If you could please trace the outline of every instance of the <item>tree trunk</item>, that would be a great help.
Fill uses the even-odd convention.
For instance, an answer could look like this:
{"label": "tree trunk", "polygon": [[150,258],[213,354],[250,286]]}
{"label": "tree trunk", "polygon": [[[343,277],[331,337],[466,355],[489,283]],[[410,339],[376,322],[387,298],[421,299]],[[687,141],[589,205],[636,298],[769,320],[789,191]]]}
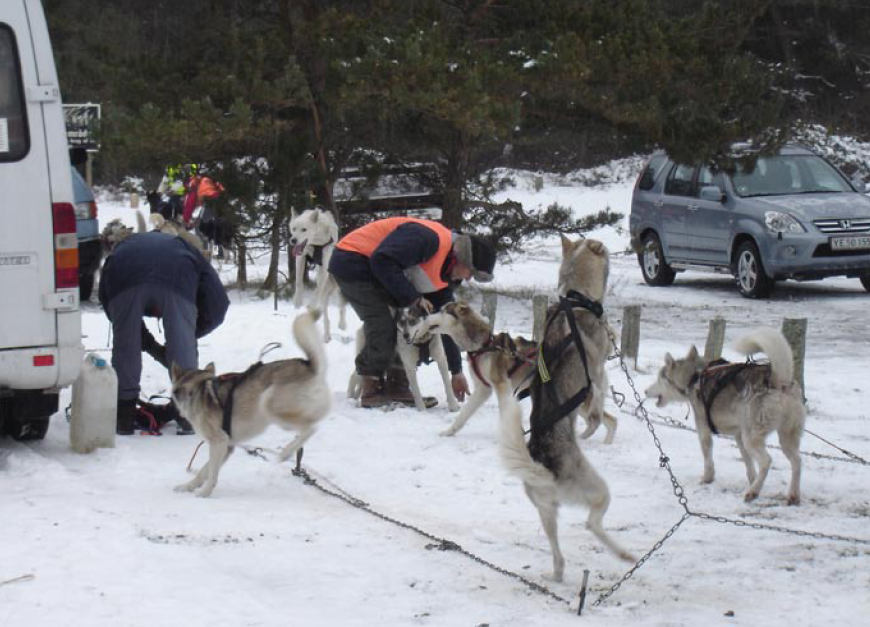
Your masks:
{"label": "tree trunk", "polygon": [[247,286],[247,269],[246,271],[247,253],[246,245],[243,241],[238,243],[237,258],[237,277],[236,282],[240,289],[245,289]]}
{"label": "tree trunk", "polygon": [[282,213],[279,209],[275,214],[271,228],[270,235],[270,240],[271,254],[270,258],[269,269],[263,285],[264,290],[274,290],[278,283],[278,275],[280,255]]}
{"label": "tree trunk", "polygon": [[464,192],[468,174],[469,154],[469,145],[466,135],[461,132],[457,134],[455,143],[446,163],[444,197],[444,204],[442,212],[442,223],[449,228],[455,230],[460,230],[464,223],[463,217],[464,205]]}

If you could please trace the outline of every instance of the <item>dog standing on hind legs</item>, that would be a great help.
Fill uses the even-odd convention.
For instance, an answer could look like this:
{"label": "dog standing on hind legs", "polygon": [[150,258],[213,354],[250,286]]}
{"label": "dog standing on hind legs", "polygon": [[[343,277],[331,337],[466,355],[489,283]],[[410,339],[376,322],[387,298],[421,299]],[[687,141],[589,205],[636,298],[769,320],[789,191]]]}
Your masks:
{"label": "dog standing on hind legs", "polygon": [[324,341],[329,342],[331,338],[330,324],[328,310],[328,301],[334,292],[338,294],[339,304],[339,329],[343,330],[347,329],[346,316],[346,304],[334,280],[328,273],[329,262],[338,239],[339,232],[338,226],[332,213],[323,209],[317,208],[306,210],[298,214],[293,210],[290,225],[290,235],[291,253],[295,259],[295,274],[294,307],[302,307],[304,287],[303,280],[308,261],[317,266],[314,306],[323,313]]}
{"label": "dog standing on hind legs", "polygon": [[271,424],[297,432],[295,439],[282,449],[280,460],[285,461],[304,445],[314,432],[319,421],[327,415],[330,407],[331,393],[326,381],[326,357],[323,344],[314,324],[320,313],[315,310],[298,315],[293,324],[294,338],[306,355],[306,359],[291,359],[255,364],[244,373],[216,376],[214,365],[210,364],[203,370],[183,371],[174,364],[171,369],[172,383],[172,397],[181,414],[189,420],[197,434],[209,443],[209,458],[191,481],[176,487],[176,491],[197,491],[197,496],[209,497],[215,487],[221,467],[233,450],[233,445],[250,439],[262,433]]}
{"label": "dog standing on hind legs", "polygon": [[559,272],[560,305],[551,311],[541,347],[549,378],[536,377],[531,385],[532,409],[530,420],[530,440],[526,442],[522,426],[522,411],[514,397],[508,380],[492,381],[499,402],[500,424],[500,454],[507,469],[522,480],[527,495],[537,509],[551,548],[553,560],[552,581],[562,581],[565,561],[559,546],[557,519],[561,505],[583,505],[590,509],[586,525],[596,538],[619,558],[629,562],[634,560],[631,554],[614,541],[604,529],[603,520],[610,503],[610,493],[607,485],[578,447],[575,431],[576,414],[582,414],[589,424],[584,434],[587,438],[602,421],[607,422],[609,416],[602,410],[607,387],[605,362],[609,352],[609,328],[603,317],[602,302],[605,296],[609,269],[609,253],[601,242],[589,239],[573,242],[562,236],[563,256]]}
{"label": "dog standing on hind legs", "polygon": [[788,505],[798,505],[800,501],[800,440],[804,429],[805,411],[801,386],[794,380],[792,351],[782,334],[771,328],[758,328],[736,342],[734,349],[747,356],[761,351],[769,358],[770,364],[714,362],[708,364],[693,345],[685,359],[675,359],[667,353],[656,382],[645,391],[646,397],[657,399],[657,406],[662,407],[673,402],[689,402],[692,408],[704,460],[702,483],[712,483],[715,471],[712,456],[713,434],[733,435],[745,465],[749,486],[744,498],[748,502],[755,500],[761,491],[772,461],[765,444],[766,437],[776,430],[783,452],[790,463],[792,472],[787,495]]}

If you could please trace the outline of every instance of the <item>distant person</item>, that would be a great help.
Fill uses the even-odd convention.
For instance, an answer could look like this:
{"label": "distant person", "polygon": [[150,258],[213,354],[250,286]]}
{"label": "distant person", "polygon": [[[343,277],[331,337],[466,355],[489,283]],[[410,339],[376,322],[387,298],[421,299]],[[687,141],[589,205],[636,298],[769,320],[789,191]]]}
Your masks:
{"label": "distant person", "polygon": [[167,196],[168,200],[168,206],[160,211],[164,218],[168,220],[174,220],[179,218],[183,213],[183,206],[186,190],[185,185],[187,178],[185,171],[185,166],[178,164],[167,166],[162,180],[157,190],[158,194]]}
{"label": "distant person", "polygon": [[[401,217],[376,220],[349,233],[338,242],[330,260],[329,269],[343,295],[363,322],[365,346],[355,359],[356,372],[364,379],[360,402],[362,407],[371,408],[397,402],[413,405],[414,401],[404,370],[396,354],[396,327],[390,307],[406,307],[417,304],[429,311],[436,310],[454,299],[452,288],[470,278],[485,282],[491,280],[496,258],[495,249],[482,238],[453,232],[438,222]],[[455,397],[462,402],[468,390],[468,382],[462,372],[460,351],[449,337],[442,335]]]}
{"label": "distant person", "polygon": [[200,252],[180,237],[157,232],[128,235],[115,246],[103,266],[99,288],[99,300],[112,324],[113,335],[112,362],[118,377],[117,434],[128,435],[134,433],[136,404],[139,397],[143,347],[152,355],[163,350],[144,329],[143,317],[162,317],[166,340],[164,366],[176,363],[186,371],[198,367],[197,339],[206,335],[223,323],[229,304],[229,299],[218,275]]}

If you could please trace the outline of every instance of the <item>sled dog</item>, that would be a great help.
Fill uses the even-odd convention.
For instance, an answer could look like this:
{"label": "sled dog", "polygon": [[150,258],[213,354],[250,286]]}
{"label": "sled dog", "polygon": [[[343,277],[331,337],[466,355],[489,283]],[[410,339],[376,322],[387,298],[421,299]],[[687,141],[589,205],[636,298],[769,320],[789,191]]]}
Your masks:
{"label": "sled dog", "polygon": [[145,233],[147,230],[145,219],[141,212],[137,211],[136,214],[137,228],[127,227],[120,218],[116,218],[107,223],[101,232],[100,238],[104,255],[110,254],[116,245],[134,233]]}
{"label": "sled dog", "polygon": [[150,213],[149,218],[153,231],[156,231],[180,237],[190,244],[208,259],[210,258],[210,251],[206,251],[202,241],[197,235],[180,224],[174,221],[165,219],[160,213]]}
{"label": "sled dog", "polygon": [[412,341],[416,342],[420,334],[442,334],[450,336],[460,349],[467,353],[473,385],[473,392],[451,425],[440,435],[452,436],[462,429],[470,418],[493,393],[492,380],[508,378],[512,393],[518,394],[528,389],[535,371],[537,345],[522,337],[513,337],[506,333],[492,335],[489,323],[466,302],[453,302],[446,305],[438,312],[419,319],[409,330]]}
{"label": "sled dog", "polygon": [[714,433],[733,435],[745,465],[749,486],[744,498],[748,502],[758,498],[771,465],[771,459],[764,442],[771,432],[776,431],[783,451],[791,466],[791,477],[787,495],[788,505],[798,505],[800,501],[800,440],[804,429],[805,413],[801,386],[794,380],[792,350],[782,334],[771,328],[758,328],[738,340],[734,347],[737,352],[747,355],[762,352],[769,358],[769,364],[742,363],[732,364],[723,360],[708,363],[693,345],[685,359],[675,359],[669,354],[665,354],[665,362],[659,372],[657,381],[644,392],[647,397],[657,399],[657,406],[662,407],[673,402],[688,402],[692,407],[704,462],[703,483],[711,483],[715,477],[712,450]]}
{"label": "sled dog", "polygon": [[[562,505],[584,505],[589,508],[587,527],[606,547],[623,560],[632,561],[632,556],[609,536],[603,528],[603,519],[611,501],[608,486],[579,449],[575,435],[575,419],[578,412],[587,418],[588,426],[583,436],[590,436],[602,421],[608,426],[608,442],[615,432],[615,419],[604,411],[603,407],[607,386],[605,363],[608,353],[609,334],[601,306],[605,295],[609,269],[608,251],[602,243],[589,239],[573,242],[563,236],[558,288],[560,304],[551,308],[541,347],[548,376],[536,375],[531,384],[532,409],[530,419],[530,440],[526,442],[523,431],[521,410],[506,379],[493,382],[499,403],[501,429],[500,438],[500,455],[509,472],[521,478],[527,495],[537,509],[552,551],[554,572],[548,577],[561,582],[564,569],[564,558],[559,547],[557,528],[558,509]],[[580,399],[579,404],[560,416],[568,401]]]}
{"label": "sled dog", "polygon": [[293,324],[294,339],[306,355],[306,359],[290,359],[267,363],[257,363],[243,373],[216,376],[214,364],[210,363],[204,370],[183,371],[174,363],[171,369],[172,397],[181,414],[189,420],[197,434],[209,443],[209,458],[192,480],[176,487],[176,491],[197,491],[197,496],[208,497],[215,487],[221,467],[233,449],[233,445],[260,435],[271,423],[297,432],[295,439],[283,448],[279,458],[284,461],[304,445],[314,432],[317,424],[329,412],[331,393],[325,380],[326,358],[323,344],[314,324],[320,313],[315,310],[298,315]]}
{"label": "sled dog", "polygon": [[[449,411],[456,412],[461,409],[452,389],[451,378],[441,337],[436,333],[429,334],[420,330],[422,321],[426,319],[427,313],[418,307],[400,308],[396,314],[397,336],[396,349],[406,374],[416,407],[420,412],[435,404],[434,399],[427,403],[420,390],[417,375],[417,367],[422,349],[427,346],[429,357],[437,364],[443,383]],[[361,377],[353,372],[348,385],[348,397],[358,399],[361,393]],[[365,336],[361,327],[356,334],[356,353],[359,354],[365,344]]]}
{"label": "sled dog", "polygon": [[290,241],[292,254],[295,258],[295,278],[294,307],[301,307],[303,302],[303,282],[306,261],[317,266],[316,283],[315,306],[323,313],[324,341],[329,342],[331,338],[328,310],[328,301],[333,292],[338,293],[339,303],[339,329],[346,330],[346,304],[328,270],[329,262],[338,239],[338,226],[331,212],[318,208],[306,210],[299,214],[293,211],[290,226]]}

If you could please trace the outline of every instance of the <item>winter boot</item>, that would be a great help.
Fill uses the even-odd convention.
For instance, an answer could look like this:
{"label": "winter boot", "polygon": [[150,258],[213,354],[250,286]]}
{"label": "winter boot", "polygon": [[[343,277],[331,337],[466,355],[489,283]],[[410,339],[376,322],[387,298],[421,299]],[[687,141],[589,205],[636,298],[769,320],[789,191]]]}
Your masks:
{"label": "winter boot", "polygon": [[121,435],[133,435],[135,431],[134,425],[137,399],[118,399],[116,421],[116,434]]}
{"label": "winter boot", "polygon": [[382,376],[362,376],[362,389],[360,399],[360,406],[364,408],[373,408],[382,407],[389,404],[390,400],[385,396],[384,391]]}
{"label": "winter boot", "polygon": [[[414,398],[409,386],[409,382],[404,369],[396,368],[392,368],[387,371],[385,386],[385,394],[391,402],[396,402],[411,406],[415,406]],[[431,408],[437,405],[437,400],[433,397],[427,397],[423,396],[423,401],[426,408]]]}

